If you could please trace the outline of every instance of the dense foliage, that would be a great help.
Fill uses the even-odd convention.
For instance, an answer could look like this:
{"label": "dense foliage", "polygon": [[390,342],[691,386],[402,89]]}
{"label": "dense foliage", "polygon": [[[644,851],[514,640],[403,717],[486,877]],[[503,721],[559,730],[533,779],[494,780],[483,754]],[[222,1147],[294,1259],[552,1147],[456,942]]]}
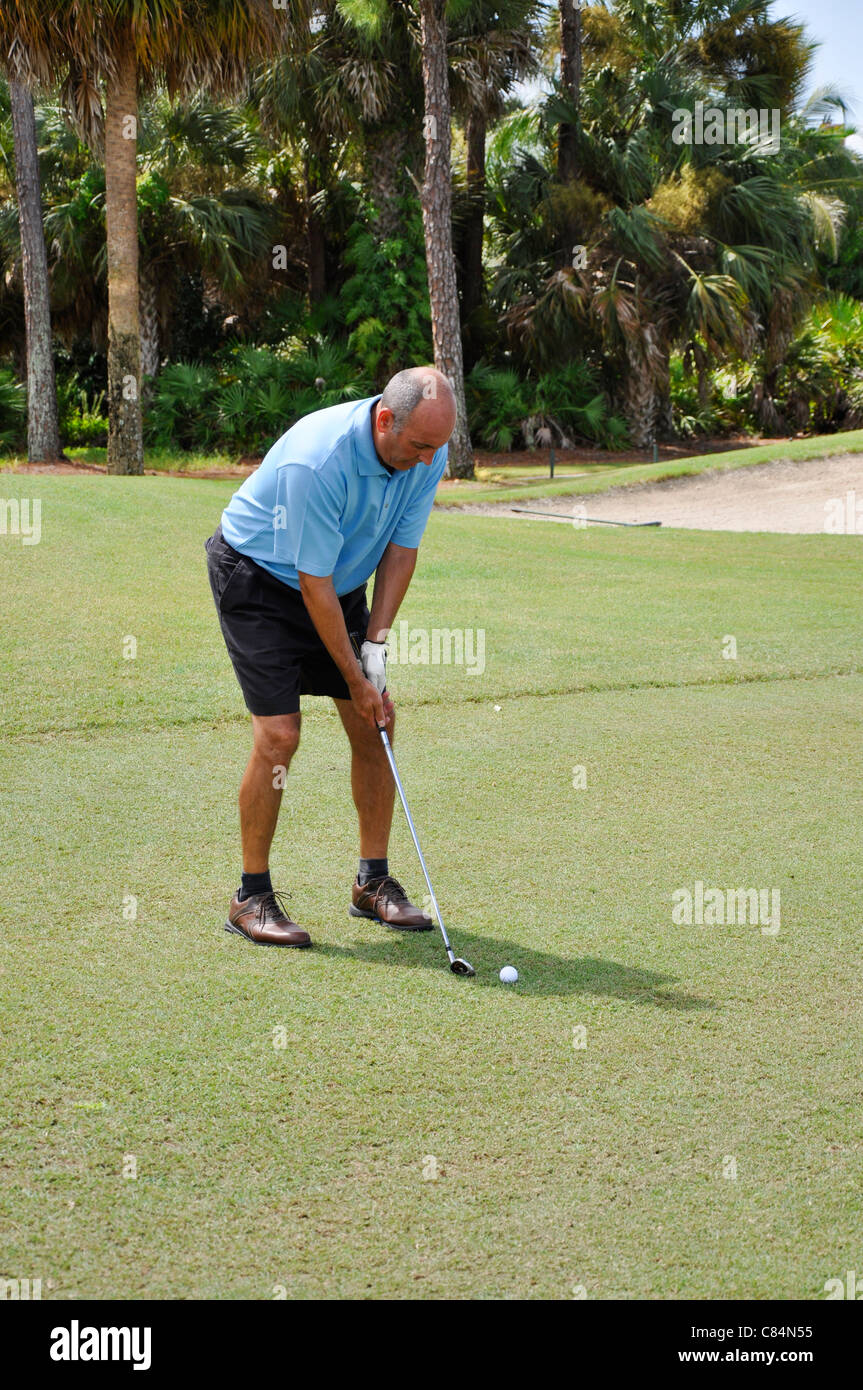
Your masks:
{"label": "dense foliage", "polygon": [[[811,49],[800,25],[774,15],[770,0],[628,0],[582,8],[582,77],[577,106],[559,80],[557,7],[546,3],[461,1],[450,5],[450,72],[454,106],[454,226],[468,365],[466,388],[473,443],[495,450],[584,441],[613,449],[662,437],[845,429],[863,419],[863,163],[849,148],[842,101],[828,93],[803,101]],[[432,352],[426,265],[417,187],[422,161],[422,94],[415,7],[407,0],[316,4],[303,44],[250,74],[245,103],[171,96],[158,86],[143,96],[138,145],[141,325],[146,437],[160,447],[260,452],[300,414],[335,400],[375,391],[396,367],[429,360]],[[105,180],[97,141],[85,141],[59,90],[38,100],[37,119],[62,439],[69,445],[97,445],[106,439],[106,331]],[[9,101],[0,89],[0,446],[21,446],[24,321]],[[702,102],[721,114],[728,133],[717,143],[678,143],[672,136],[675,114]],[[737,131],[733,113],[749,106],[781,113],[781,142]],[[577,172],[560,173],[564,129]]]}

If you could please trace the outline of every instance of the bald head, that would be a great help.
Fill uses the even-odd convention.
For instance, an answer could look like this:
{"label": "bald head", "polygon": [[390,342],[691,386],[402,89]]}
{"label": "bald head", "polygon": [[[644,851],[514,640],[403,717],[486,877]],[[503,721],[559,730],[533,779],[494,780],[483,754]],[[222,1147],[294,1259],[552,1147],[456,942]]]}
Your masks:
{"label": "bald head", "polygon": [[404,369],[391,378],[373,412],[373,431],[375,447],[381,459],[391,467],[401,470],[412,467],[419,462],[430,464],[435,452],[448,442],[456,422],[456,405],[454,393],[447,378],[432,365]]}

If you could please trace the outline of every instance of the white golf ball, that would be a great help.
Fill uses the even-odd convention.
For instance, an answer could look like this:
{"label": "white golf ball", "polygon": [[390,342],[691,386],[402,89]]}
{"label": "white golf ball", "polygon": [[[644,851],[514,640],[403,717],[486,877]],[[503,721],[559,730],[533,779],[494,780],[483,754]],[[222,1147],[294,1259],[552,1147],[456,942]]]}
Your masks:
{"label": "white golf ball", "polygon": [[506,965],[500,970],[499,977],[502,983],[512,984],[517,982],[519,977],[516,969],[510,965]]}

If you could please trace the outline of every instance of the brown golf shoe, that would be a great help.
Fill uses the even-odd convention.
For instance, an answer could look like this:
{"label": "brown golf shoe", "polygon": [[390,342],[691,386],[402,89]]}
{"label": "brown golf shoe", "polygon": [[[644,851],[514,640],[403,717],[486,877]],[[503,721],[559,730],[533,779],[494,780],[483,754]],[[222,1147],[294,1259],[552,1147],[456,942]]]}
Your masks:
{"label": "brown golf shoe", "polygon": [[433,921],[423,912],[411,904],[404,889],[395,878],[388,876],[381,879],[372,880],[361,886],[357,880],[352,887],[352,904],[349,908],[350,915],[375,920],[397,930],[416,931],[433,930]]}
{"label": "brown golf shoe", "polygon": [[289,918],[277,893],[269,892],[251,896],[241,901],[235,893],[224,929],[239,935],[256,944],[302,948],[312,946],[310,935]]}

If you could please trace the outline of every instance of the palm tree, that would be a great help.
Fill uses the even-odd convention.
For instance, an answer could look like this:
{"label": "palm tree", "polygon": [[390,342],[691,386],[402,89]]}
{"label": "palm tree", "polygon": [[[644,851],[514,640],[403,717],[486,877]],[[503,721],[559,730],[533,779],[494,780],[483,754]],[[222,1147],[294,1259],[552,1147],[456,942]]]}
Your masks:
{"label": "palm tree", "polygon": [[180,273],[200,273],[217,292],[226,291],[239,301],[252,292],[261,278],[269,279],[274,232],[274,215],[261,189],[253,182],[260,145],[241,109],[217,106],[205,93],[195,94],[187,103],[173,101],[160,90],[142,108],[138,186],[142,371],[144,378],[155,376],[160,365],[162,326],[170,327]]}
{"label": "palm tree", "polygon": [[108,403],[109,425],[107,464],[110,472],[130,474],[143,472],[143,436],[141,406],[142,387],[139,300],[139,258],[137,216],[137,183],[138,56],[131,24],[119,25],[112,44],[111,69],[106,73],[104,125],[106,243],[109,302],[108,325]]}
{"label": "palm tree", "polygon": [[[169,351],[185,288],[195,284],[213,308],[222,302],[238,313],[253,299],[272,296],[271,254],[274,240],[273,211],[261,182],[261,144],[241,108],[219,106],[203,93],[185,102],[171,99],[160,89],[142,103],[139,130],[139,174],[137,183],[142,374],[145,383],[157,373],[164,350]],[[67,342],[88,338],[96,349],[104,350],[107,333],[107,269],[105,249],[105,172],[65,123],[57,103],[47,103],[37,108],[38,137],[47,150],[42,164],[46,206],[45,225],[52,262],[52,298],[56,333]]]}
{"label": "palm tree", "polygon": [[[275,9],[270,0],[5,0],[0,15],[0,42],[7,50],[21,46],[29,62],[64,80],[64,95],[74,117],[93,140],[104,139],[106,190],[106,235],[109,294],[108,404],[110,417],[108,468],[113,473],[140,473],[143,467],[137,204],[136,199],[138,87],[163,77],[171,91],[203,86],[226,90],[243,86],[249,61],[270,52],[307,7],[304,0],[292,0],[292,10]],[[104,123],[99,92],[104,82]]]}
{"label": "palm tree", "polygon": [[[403,307],[381,303],[395,282],[405,284],[422,252],[422,227],[417,214],[418,170],[422,151],[422,86],[417,18],[412,0],[319,0],[313,21],[280,56],[256,74],[249,97],[273,150],[268,178],[278,204],[293,224],[298,190],[302,200],[305,246],[294,255],[305,264],[308,297],[312,306],[324,300],[324,315],[336,307],[328,302],[345,280],[345,269],[356,271],[346,279],[354,291],[363,279],[372,289],[371,312],[346,321],[362,333],[362,322],[374,320],[390,345],[380,351],[373,375],[383,379],[406,363],[398,337],[416,337],[411,323],[419,314],[408,292]],[[428,360],[427,345],[415,360]],[[418,317],[428,316],[423,305]]]}
{"label": "palm tree", "polygon": [[[593,351],[615,374],[608,386],[619,395],[633,442],[643,447],[670,428],[669,357],[674,346],[684,349],[696,363],[704,386],[712,358],[754,354],[762,343],[762,376],[754,403],[766,429],[783,425],[773,404],[777,372],[801,314],[817,285],[817,251],[841,221],[842,197],[859,179],[841,143],[843,133],[810,129],[805,115],[796,119],[785,105],[797,98],[809,51],[799,26],[769,22],[766,0],[686,0],[652,6],[648,17],[640,0],[621,0],[613,12],[585,10],[585,59],[578,112],[558,94],[546,105],[546,122],[505,170],[495,210],[495,232],[505,265],[497,286],[505,323],[522,351],[535,362],[560,349]],[[778,105],[784,114],[781,154],[746,145],[676,147],[669,137],[671,112],[706,96],[712,104]],[[554,132],[567,117],[575,132],[579,181],[562,186],[553,178]],[[561,266],[557,258],[574,210],[588,255],[581,266]],[[710,24],[724,24],[723,44],[707,43]]]}
{"label": "palm tree", "polygon": [[[310,69],[319,80],[314,100],[321,128],[338,141],[358,137],[362,148],[361,178],[377,213],[377,235],[384,241],[405,235],[407,201],[414,197],[417,184],[412,172],[422,150],[422,90],[419,55],[419,37],[414,0],[321,0],[310,56]],[[303,51],[299,61],[307,61]]]}
{"label": "palm tree", "polygon": [[363,162],[355,158],[359,136],[356,112],[337,102],[338,118],[334,123],[323,114],[324,95],[335,71],[330,25],[340,19],[333,11],[328,24],[308,28],[289,49],[255,74],[249,100],[274,151],[270,166],[270,181],[280,200],[293,204],[297,187],[301,190],[304,228],[307,293],[311,304],[320,303],[331,289],[337,258],[332,229],[340,197],[348,187],[347,166],[350,160],[351,171]]}
{"label": "palm tree", "polygon": [[503,116],[506,101],[516,84],[539,72],[540,37],[537,0],[472,0],[448,25],[448,55],[453,109],[464,125],[466,152],[466,194],[456,250],[460,280],[462,323],[467,332],[484,299],[483,253],[486,194],[486,145],[488,125]]}
{"label": "palm tree", "polygon": [[27,84],[11,75],[8,81],[15,154],[15,171],[19,216],[26,336],[28,413],[27,418],[28,456],[29,462],[51,462],[61,457],[51,324],[49,275],[44,233],[37,136],[33,96]]}
{"label": "palm tree", "polygon": [[422,201],[435,365],[449,380],[456,395],[457,421],[450,445],[448,467],[451,477],[473,477],[473,457],[467,423],[459,307],[452,239],[451,128],[445,0],[419,0],[425,104],[426,151]]}
{"label": "palm tree", "polygon": [[[450,470],[473,472],[464,404],[463,367],[451,221],[450,125],[446,35],[442,3],[434,5],[434,15],[420,2],[417,32],[417,6],[410,0],[324,0],[313,34],[304,47],[280,60],[262,87],[264,119],[276,112],[283,127],[290,109],[303,121],[308,174],[325,177],[330,146],[351,143],[359,152],[360,176],[374,213],[371,228],[376,243],[410,250],[413,232],[410,213],[420,139],[426,137],[425,179],[421,196],[436,365],[451,378],[460,403],[458,428],[450,451]],[[307,177],[306,198],[309,214],[313,209],[314,192]],[[420,66],[425,90],[425,122],[421,100]],[[314,225],[308,217],[310,251]]]}
{"label": "palm tree", "polygon": [[559,0],[560,54],[560,84],[563,95],[570,104],[575,117],[574,121],[561,121],[558,134],[558,148],[557,171],[559,180],[565,183],[576,179],[578,175],[578,147],[577,130],[582,74],[582,11],[581,0]]}

